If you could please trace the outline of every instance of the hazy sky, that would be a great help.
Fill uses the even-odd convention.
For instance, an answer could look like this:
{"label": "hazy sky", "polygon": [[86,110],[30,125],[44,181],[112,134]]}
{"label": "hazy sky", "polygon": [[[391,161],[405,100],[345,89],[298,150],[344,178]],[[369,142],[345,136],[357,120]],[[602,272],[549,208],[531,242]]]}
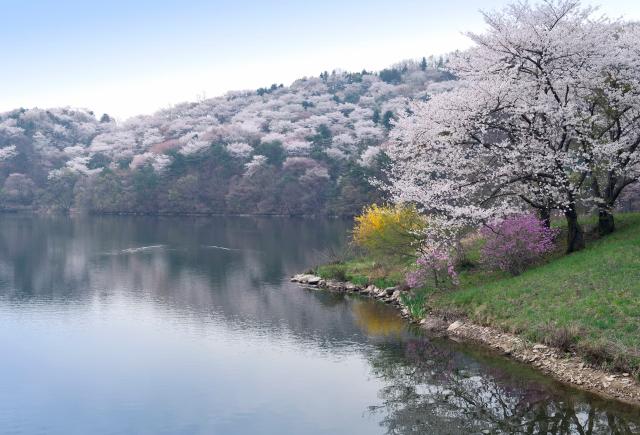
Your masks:
{"label": "hazy sky", "polygon": [[[121,119],[205,95],[211,97],[236,89],[253,89],[276,82],[287,84],[302,76],[318,75],[321,71],[339,68],[348,70],[379,69],[403,59],[443,53],[470,45],[461,31],[481,31],[484,26],[478,10],[499,8],[510,0],[423,0],[221,1],[106,0],[98,1],[76,0],[46,1],[24,0],[0,0],[0,42],[3,54],[0,66],[0,111],[18,108],[68,106],[90,108],[99,114],[106,112]],[[640,0],[601,0],[602,11],[612,16],[640,19]]]}

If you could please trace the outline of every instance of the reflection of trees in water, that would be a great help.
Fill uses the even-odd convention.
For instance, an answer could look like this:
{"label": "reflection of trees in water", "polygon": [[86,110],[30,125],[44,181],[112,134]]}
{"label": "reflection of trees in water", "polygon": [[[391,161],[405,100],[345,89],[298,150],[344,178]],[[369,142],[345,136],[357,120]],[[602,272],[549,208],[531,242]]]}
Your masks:
{"label": "reflection of trees in water", "polygon": [[[319,251],[342,245],[348,223],[326,220],[308,221],[297,219],[241,218],[189,218],[101,217],[71,219],[63,217],[28,217],[3,216],[0,228],[0,272],[11,288],[16,289],[15,296],[25,298],[41,296],[64,299],[73,298],[79,300],[89,297],[95,285],[113,288],[133,289],[142,287],[159,294],[169,294],[183,280],[199,281],[197,286],[209,289],[243,285],[247,287],[268,284],[277,284],[287,275],[312,264]],[[123,252],[124,249],[163,244],[161,249]],[[207,245],[230,247],[233,251],[207,249]]]}
{"label": "reflection of trees in water", "polygon": [[[74,302],[74,307],[96,300],[106,302],[123,294],[159,309],[178,310],[181,314],[208,320],[214,312],[234,329],[270,328],[269,334],[293,333],[299,341],[336,352],[341,348],[352,350],[355,343],[375,342],[382,348],[370,359],[375,372],[389,384],[382,392],[384,421],[390,433],[464,433],[487,429],[509,433],[633,433],[638,431],[638,421],[585,400],[561,401],[566,395],[553,396],[548,388],[522,381],[511,370],[491,369],[491,362],[483,363],[481,373],[477,360],[450,349],[446,343],[434,344],[425,340],[401,341],[409,336],[404,324],[390,307],[356,299],[344,304],[344,296],[325,292],[303,291],[281,279],[316,262],[323,249],[341,246],[347,225],[339,222],[320,220],[237,218],[184,219],[106,217],[85,219],[51,218],[19,218],[4,216],[0,228],[0,296],[26,303],[39,300],[63,304]],[[121,253],[125,249],[153,245],[164,247],[133,253]],[[203,249],[207,245],[221,246],[237,250]]]}
{"label": "reflection of trees in water", "polygon": [[504,367],[474,363],[474,359],[442,343],[417,339],[392,346],[386,345],[370,356],[373,370],[387,384],[380,393],[383,404],[372,408],[372,412],[384,414],[382,425],[392,434],[418,433],[445,434],[480,433],[487,430],[492,433],[553,434],[634,434],[640,432],[640,417],[630,411],[627,415],[619,408],[608,407],[602,402],[582,396],[562,394],[550,383],[538,383],[520,367],[509,363]]}
{"label": "reflection of trees in water", "polygon": [[353,311],[357,323],[369,336],[380,337],[400,337],[406,326],[406,322],[397,313],[394,309],[380,303],[375,303],[365,300],[354,300],[352,306]]}
{"label": "reflection of trees in water", "polygon": [[[158,310],[178,311],[199,321],[209,321],[214,317],[232,325],[234,329],[270,328],[272,332],[289,331],[302,340],[316,341],[321,346],[349,345],[354,336],[364,342],[365,337],[354,323],[352,311],[341,295],[303,291],[296,285],[289,283],[287,277],[310,266],[328,249],[340,249],[346,236],[349,223],[345,221],[322,219],[315,220],[243,217],[180,218],[130,217],[92,217],[88,218],[3,216],[0,228],[0,297],[27,305],[34,302],[65,305],[71,302],[78,309],[95,303],[140,303]],[[212,249],[207,246],[222,246],[233,250]],[[134,249],[147,246],[153,249]]]}

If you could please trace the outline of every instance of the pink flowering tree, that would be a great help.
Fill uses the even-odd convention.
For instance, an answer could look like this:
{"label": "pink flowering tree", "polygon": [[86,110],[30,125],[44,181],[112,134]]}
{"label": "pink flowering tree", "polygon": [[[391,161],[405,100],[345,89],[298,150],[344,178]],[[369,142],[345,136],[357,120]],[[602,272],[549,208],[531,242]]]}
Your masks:
{"label": "pink flowering tree", "polygon": [[422,287],[432,281],[435,288],[440,288],[447,287],[451,285],[459,285],[458,276],[455,270],[453,258],[446,250],[435,248],[425,250],[422,254],[416,261],[416,269],[407,273],[405,277],[406,282],[409,287],[414,288]]}
{"label": "pink flowering tree", "polygon": [[555,239],[558,234],[558,230],[547,227],[543,221],[534,215],[528,214],[509,217],[500,221],[493,225],[489,225],[483,228],[482,233],[487,240],[481,252],[483,263],[493,269],[502,270],[517,275],[523,272],[542,257],[555,249]]}

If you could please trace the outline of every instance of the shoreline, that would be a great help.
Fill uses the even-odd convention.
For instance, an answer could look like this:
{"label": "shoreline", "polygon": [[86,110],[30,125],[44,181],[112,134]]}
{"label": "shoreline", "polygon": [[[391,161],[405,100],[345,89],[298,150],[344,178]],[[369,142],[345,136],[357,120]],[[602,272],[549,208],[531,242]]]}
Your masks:
{"label": "shoreline", "polygon": [[414,318],[402,303],[400,290],[395,287],[381,289],[371,285],[365,287],[349,282],[326,280],[314,275],[306,274],[299,274],[292,277],[291,281],[309,288],[361,295],[394,306],[406,320],[432,333],[436,333],[451,338],[481,344],[512,359],[527,364],[560,382],[605,398],[618,401],[635,406],[640,406],[640,382],[628,373],[618,373],[594,367],[578,355],[545,345],[531,342],[514,334],[503,332],[496,328],[475,324],[460,316],[450,316],[432,313],[421,319]]}

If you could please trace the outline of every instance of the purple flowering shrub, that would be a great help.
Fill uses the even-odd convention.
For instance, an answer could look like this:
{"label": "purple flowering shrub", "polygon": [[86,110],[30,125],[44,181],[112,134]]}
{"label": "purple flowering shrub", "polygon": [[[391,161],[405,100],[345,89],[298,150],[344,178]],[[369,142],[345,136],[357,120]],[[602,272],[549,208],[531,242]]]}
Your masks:
{"label": "purple flowering shrub", "polygon": [[520,274],[546,254],[554,250],[555,246],[555,239],[558,234],[559,230],[546,227],[543,221],[533,214],[511,216],[493,225],[483,228],[481,232],[487,241],[481,251],[483,263],[492,269],[505,271],[515,275]]}
{"label": "purple flowering shrub", "polygon": [[435,287],[439,288],[458,284],[458,276],[455,270],[454,261],[449,253],[441,249],[428,249],[416,260],[417,269],[409,272],[405,275],[405,280],[408,286],[412,288],[417,288],[423,286],[432,280]]}

